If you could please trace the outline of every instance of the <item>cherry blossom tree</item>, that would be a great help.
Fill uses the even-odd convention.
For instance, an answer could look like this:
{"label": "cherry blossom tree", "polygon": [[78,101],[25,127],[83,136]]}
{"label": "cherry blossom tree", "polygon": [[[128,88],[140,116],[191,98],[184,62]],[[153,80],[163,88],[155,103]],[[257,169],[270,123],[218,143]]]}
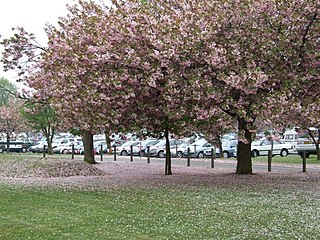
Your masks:
{"label": "cherry blossom tree", "polygon": [[204,80],[203,85],[207,85],[208,92],[207,99],[213,106],[218,107],[227,114],[237,119],[239,136],[237,173],[252,174],[252,166],[250,152],[252,136],[256,129],[255,122],[258,117],[267,120],[276,117],[281,118],[274,109],[279,108],[283,103],[283,93],[289,94],[292,90],[291,86],[300,85],[302,81],[308,81],[320,77],[316,74],[318,68],[317,51],[319,44],[317,37],[319,30],[318,12],[319,6],[319,1],[279,1],[275,2],[255,1],[224,1],[224,4],[210,3],[206,2],[202,12],[196,12],[204,17],[200,22],[204,33],[202,49],[199,49],[199,58],[206,67],[203,70],[202,75]]}
{"label": "cherry blossom tree", "polygon": [[[183,50],[178,42],[174,45],[169,46],[170,38],[175,38],[174,32],[166,40],[162,27],[153,22],[154,32],[144,36],[141,28],[135,30],[133,22],[134,14],[139,14],[145,20],[144,24],[147,30],[152,16],[155,21],[158,15],[148,16],[142,11],[141,4],[123,5],[118,5],[116,9],[106,12],[102,11],[101,7],[92,3],[79,2],[81,4],[70,8],[71,16],[60,20],[60,29],[51,27],[48,29],[49,41],[48,48],[38,65],[42,68],[28,79],[30,86],[38,90],[37,94],[41,96],[50,96],[51,102],[61,117],[65,126],[72,127],[80,126],[88,132],[107,127],[131,129],[137,126],[155,131],[163,132],[168,141],[169,132],[176,132],[181,127],[192,111],[193,98],[191,93],[198,87],[189,85],[186,88],[184,79],[189,79],[188,73],[184,73],[177,64],[180,60],[174,58],[173,54],[176,48],[185,57],[189,52]],[[185,21],[182,17],[175,19],[173,14],[171,19],[166,19],[168,29],[176,27],[173,20]],[[171,175],[170,151],[168,151],[165,172]],[[192,46],[192,41],[183,36],[186,45]],[[132,26],[132,35],[127,32]],[[157,7],[157,11],[164,11]],[[151,50],[151,54],[144,54]],[[132,38],[135,33],[136,40]]]}
{"label": "cherry blossom tree", "polygon": [[[69,17],[59,19],[60,28],[48,27],[47,33],[49,37],[48,49],[40,49],[35,43],[34,36],[25,32],[22,28],[17,28],[20,32],[12,38],[2,42],[7,47],[3,63],[9,68],[17,67],[21,69],[20,74],[31,87],[37,89],[37,95],[41,97],[48,97],[60,116],[65,126],[70,128],[80,126],[88,133],[101,128],[120,128],[131,129],[137,126],[159,132],[163,132],[168,141],[169,132],[176,132],[184,127],[184,122],[191,119],[192,107],[201,92],[199,85],[189,83],[190,78],[195,83],[199,82],[195,74],[188,70],[190,51],[183,48],[192,48],[193,40],[188,37],[192,35],[192,27],[189,27],[189,33],[181,36],[177,35],[179,28],[175,22],[190,26],[194,24],[195,20],[189,23],[179,9],[170,9],[170,4],[142,4],[138,1],[118,2],[114,1],[115,8],[107,11],[92,2],[87,3],[80,1],[78,5],[71,7]],[[165,170],[167,174],[171,174],[170,152],[167,144],[167,157]],[[35,59],[38,49],[43,50],[40,58]],[[157,20],[161,15],[162,26]],[[166,17],[167,10],[172,12]],[[89,141],[85,146],[92,145]],[[28,60],[20,64],[24,59]]]}
{"label": "cherry blossom tree", "polygon": [[112,100],[118,96],[108,94],[113,92],[107,90],[116,88],[112,84],[105,85],[102,81],[109,76],[100,73],[99,65],[97,65],[95,59],[99,60],[100,53],[95,50],[97,44],[104,44],[102,39],[100,42],[100,29],[99,24],[103,24],[102,20],[105,15],[100,6],[93,3],[80,1],[79,5],[69,7],[70,15],[60,19],[59,27],[47,26],[47,33],[49,40],[47,48],[38,47],[34,35],[27,33],[21,28],[17,28],[18,33],[14,35],[11,39],[5,39],[2,43],[6,49],[4,55],[3,62],[7,69],[13,68],[18,69],[21,79],[31,87],[36,89],[35,98],[42,99],[49,102],[61,119],[61,124],[66,129],[78,128],[80,127],[83,131],[85,151],[85,162],[94,163],[93,148],[93,137],[92,133],[98,131],[111,125],[108,120],[117,113],[121,111],[121,107],[117,110],[120,103],[112,104]]}
{"label": "cherry blossom tree", "polygon": [[9,145],[10,145],[10,141],[13,133],[17,133],[22,131],[26,129],[23,119],[20,113],[21,103],[15,99],[11,99],[8,105],[6,105],[0,106],[0,132],[5,134],[7,141],[7,152],[11,151],[10,150]]}
{"label": "cherry blossom tree", "polygon": [[[319,24],[318,17],[319,1],[302,1],[296,0],[289,3],[285,1],[270,2],[260,1],[229,1],[219,2],[207,1],[195,2],[161,1],[163,2],[150,1],[142,7],[135,5],[136,1],[127,1],[121,5],[124,14],[118,14],[117,21],[112,24],[111,32],[118,47],[114,51],[113,59],[121,58],[119,65],[122,70],[117,78],[126,78],[133,83],[140,73],[141,78],[137,82],[142,83],[147,80],[142,86],[147,86],[153,84],[159,89],[164,86],[179,86],[179,89],[190,89],[194,91],[181,94],[183,101],[179,102],[174,96],[178,93],[166,88],[156,96],[163,96],[162,92],[167,92],[173,99],[172,113],[179,108],[187,106],[186,101],[194,102],[193,94],[199,96],[198,100],[205,101],[213,109],[221,110],[237,121],[239,136],[237,174],[252,174],[251,151],[251,145],[252,137],[256,130],[255,121],[259,117],[266,121],[277,116],[275,109],[283,104],[283,94],[291,92],[294,86],[317,79],[318,60],[317,53],[319,46],[318,36]],[[146,94],[142,92],[142,96],[148,99]],[[160,102],[158,98],[153,98]]]}
{"label": "cherry blossom tree", "polygon": [[[125,3],[118,3],[109,30],[109,45],[105,46],[108,53],[105,66],[110,68],[105,70],[111,71],[115,80],[120,79],[127,97],[124,106],[128,106],[126,112],[134,121],[136,125],[154,132],[163,133],[166,140],[166,151],[165,174],[172,175],[171,166],[169,139],[169,134],[179,134],[183,131],[189,131],[187,123],[192,121],[195,117],[194,107],[201,92],[201,86],[190,83],[191,78],[196,84],[197,80],[188,70],[188,57],[193,44],[193,39],[189,38],[197,29],[188,28],[184,35],[179,35],[180,31],[179,26],[185,25],[192,26],[196,20],[189,22],[180,11],[172,9],[170,4],[166,2],[159,4],[151,2],[142,5],[139,1],[129,1]],[[117,72],[114,71],[116,65]]]}
{"label": "cherry blossom tree", "polygon": [[[78,5],[71,7],[69,16],[60,19],[60,28],[48,27],[47,31],[49,38],[48,48],[43,55],[21,74],[28,73],[26,80],[38,91],[39,96],[49,96],[54,107],[63,118],[64,125],[69,127],[80,126],[88,133],[103,128],[115,129],[120,126],[128,129],[138,126],[153,130],[163,131],[168,141],[169,132],[181,130],[188,124],[194,121],[201,102],[205,102],[212,112],[222,111],[237,121],[240,140],[238,145],[237,174],[252,174],[251,151],[252,134],[256,131],[255,121],[258,117],[267,121],[274,117],[281,117],[276,111],[286,98],[281,97],[289,94],[296,86],[318,80],[319,21],[318,16],[319,0],[267,1],[233,1],[229,0],[221,2],[205,0],[201,1],[147,1],[129,0],[127,1],[113,1],[114,7],[106,9],[94,3],[80,1]],[[8,68],[17,67],[24,69],[17,61],[24,58],[28,60],[36,56],[34,45],[29,45],[32,35],[23,32],[4,44],[7,48],[4,62]],[[171,174],[170,158],[167,157],[165,170],[166,174]],[[216,114],[218,123],[221,115]]]}

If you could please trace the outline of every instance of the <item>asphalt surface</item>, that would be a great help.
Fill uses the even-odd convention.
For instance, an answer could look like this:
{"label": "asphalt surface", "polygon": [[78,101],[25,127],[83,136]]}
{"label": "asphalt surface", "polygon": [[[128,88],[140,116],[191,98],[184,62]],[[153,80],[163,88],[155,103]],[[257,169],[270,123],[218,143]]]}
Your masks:
{"label": "asphalt surface", "polygon": [[[273,163],[271,166],[271,172],[303,172],[302,163],[302,159],[300,164],[285,164]],[[232,169],[236,170],[237,163],[235,158],[225,159],[218,159],[220,158],[214,160],[214,168]],[[202,159],[198,159],[190,158],[190,167],[206,167],[211,168],[211,159],[206,158]],[[268,165],[263,163],[257,163],[253,162],[253,172],[259,172],[263,171],[268,172]],[[188,167],[187,158],[172,158],[172,166],[183,166]],[[132,162],[144,164],[148,164],[148,158],[146,157],[133,156]],[[320,165],[316,165],[312,164],[313,165],[306,165],[306,172],[320,172]],[[165,159],[163,158],[150,158],[150,164],[164,165]],[[122,156],[116,155],[116,161],[123,162],[131,162],[131,156]],[[114,162],[114,155],[103,155],[102,162]],[[101,162],[101,155],[96,155],[95,159],[97,162]]]}

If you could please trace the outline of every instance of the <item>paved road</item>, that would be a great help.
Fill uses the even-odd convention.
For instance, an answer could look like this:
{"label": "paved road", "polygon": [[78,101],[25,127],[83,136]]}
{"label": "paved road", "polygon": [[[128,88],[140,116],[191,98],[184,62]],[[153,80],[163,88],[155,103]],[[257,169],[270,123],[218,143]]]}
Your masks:
{"label": "paved road", "polygon": [[[272,164],[272,169],[271,167],[272,172],[276,171],[283,172],[302,172],[302,162],[301,165],[297,164]],[[214,162],[214,168],[223,168],[232,169],[236,170],[236,161],[233,157],[233,159],[223,160],[225,159],[216,159]],[[190,167],[211,167],[211,159],[190,159]],[[253,172],[262,171],[268,172],[268,168],[267,164],[259,163],[253,163]],[[187,166],[187,159],[185,158],[178,159],[173,157],[172,162],[172,166]],[[308,173],[309,172],[320,172],[320,165],[307,165],[306,169]],[[147,164],[147,157],[141,157],[133,156],[133,162]],[[150,163],[155,164],[164,165],[165,159],[159,158],[150,158]],[[130,162],[130,156],[120,156],[116,155],[116,161],[125,162]],[[113,162],[115,158],[111,155],[103,155],[103,162]],[[96,155],[96,161],[99,162],[101,161],[101,157]]]}

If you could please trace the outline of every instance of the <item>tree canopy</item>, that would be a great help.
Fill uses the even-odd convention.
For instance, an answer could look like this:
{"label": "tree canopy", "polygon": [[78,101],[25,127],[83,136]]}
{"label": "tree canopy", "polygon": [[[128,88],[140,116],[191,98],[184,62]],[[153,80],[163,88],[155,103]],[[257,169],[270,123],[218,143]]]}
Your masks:
{"label": "tree canopy", "polygon": [[1,77],[0,80],[0,106],[7,105],[9,104],[10,100],[10,99],[15,98],[15,96],[17,92],[17,87],[7,79],[6,79],[3,77]]}
{"label": "tree canopy", "polygon": [[[21,76],[29,72],[25,79],[36,90],[39,96],[49,98],[64,124],[70,128],[79,126],[87,131],[124,128],[131,129],[137,126],[155,131],[174,132],[184,131],[198,125],[198,118],[220,124],[215,130],[208,124],[208,131],[222,130],[224,122],[236,122],[239,137],[237,174],[252,174],[251,151],[252,134],[256,131],[256,118],[268,122],[277,119],[284,119],[279,109],[290,101],[303,105],[306,100],[300,97],[309,93],[307,106],[313,106],[312,98],[318,103],[319,75],[319,0],[266,1],[258,0],[234,1],[229,0],[223,1],[140,1],[136,0],[122,1],[113,1],[113,5],[110,9],[95,3],[82,1],[69,8],[71,14],[59,20],[59,27],[48,26],[47,31],[49,40],[47,49],[42,49],[41,58],[34,58],[39,48],[31,43],[34,39],[32,35],[21,30],[13,38],[3,41],[6,51],[2,60],[8,69],[16,67],[21,70]],[[27,69],[22,68],[19,62],[24,53],[33,64],[25,65]],[[166,174],[171,174],[170,163],[167,162]],[[319,108],[315,104],[314,109],[318,114]],[[310,109],[306,108],[306,115]]]}

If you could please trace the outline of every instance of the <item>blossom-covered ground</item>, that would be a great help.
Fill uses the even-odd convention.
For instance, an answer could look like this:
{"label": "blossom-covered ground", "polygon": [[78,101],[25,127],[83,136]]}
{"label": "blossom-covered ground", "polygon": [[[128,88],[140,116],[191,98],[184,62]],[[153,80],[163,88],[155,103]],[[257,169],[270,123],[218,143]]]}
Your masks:
{"label": "blossom-covered ground", "polygon": [[70,188],[92,190],[104,190],[122,188],[147,188],[170,187],[186,188],[195,187],[203,187],[214,188],[218,187],[244,190],[248,189],[281,190],[297,192],[307,192],[311,194],[317,194],[320,190],[319,179],[320,168],[318,172],[309,172],[305,173],[299,172],[294,173],[282,172],[257,172],[252,175],[236,175],[233,170],[220,168],[194,167],[186,167],[172,166],[173,175],[164,175],[164,166],[153,164],[147,164],[124,162],[104,162],[91,165],[79,160],[66,160],[48,159],[46,158],[39,160],[9,161],[0,165],[0,183],[4,183],[33,186],[46,186],[62,188]]}

